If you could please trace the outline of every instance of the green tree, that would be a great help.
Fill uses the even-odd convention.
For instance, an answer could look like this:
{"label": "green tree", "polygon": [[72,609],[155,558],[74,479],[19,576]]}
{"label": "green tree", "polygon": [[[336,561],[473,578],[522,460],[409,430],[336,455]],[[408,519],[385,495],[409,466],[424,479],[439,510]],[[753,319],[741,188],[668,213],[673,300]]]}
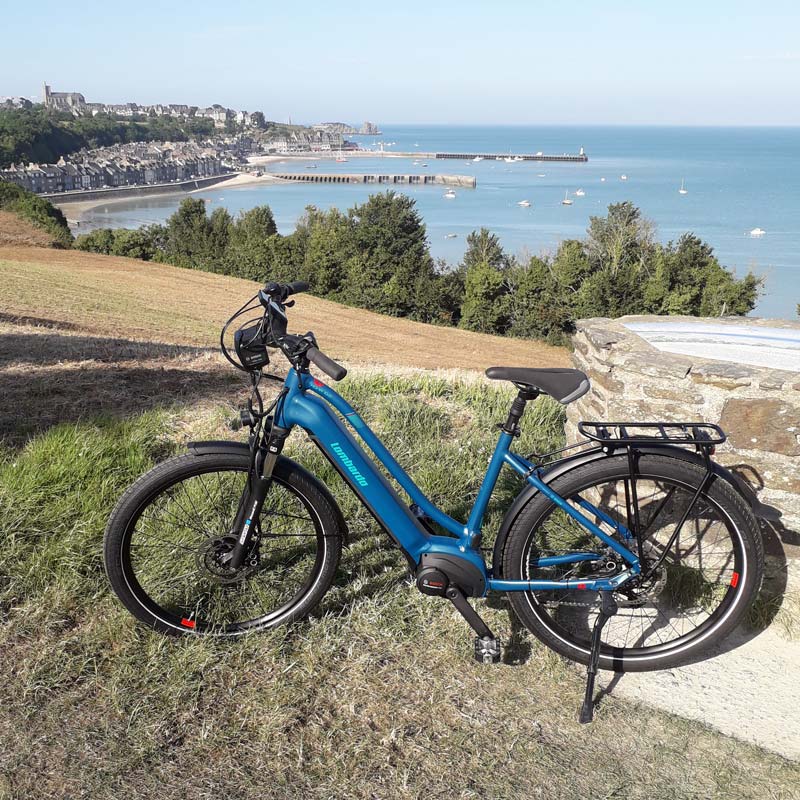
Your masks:
{"label": "green tree", "polygon": [[114,230],[107,228],[100,228],[77,237],[75,243],[75,248],[80,250],[103,254],[110,254],[114,246],[115,238]]}
{"label": "green tree", "polygon": [[[551,264],[543,258],[532,257],[527,264],[513,266],[508,275],[510,316],[508,332],[512,336],[543,339],[553,344],[564,344],[572,328],[573,313],[570,301],[574,293],[568,283],[559,281]],[[562,268],[569,267],[562,262]]]}
{"label": "green tree", "polygon": [[167,220],[165,259],[170,263],[183,267],[214,271],[217,266],[212,258],[211,229],[210,221],[206,213],[205,201],[197,198],[187,198],[182,200],[177,211]]}
{"label": "green tree", "polygon": [[229,212],[224,207],[218,207],[210,214],[208,225],[208,235],[207,258],[214,272],[227,272],[229,244],[233,225],[233,220]]}
{"label": "green tree", "polygon": [[436,281],[434,264],[429,252],[425,226],[411,198],[389,191],[384,193],[373,195],[364,203],[351,209],[348,215],[352,224],[352,241],[355,254],[348,259],[345,277],[340,290],[341,299],[348,303],[395,316],[410,316],[414,318],[428,318],[432,310],[423,306],[430,296],[430,284]]}
{"label": "green tree", "polygon": [[511,299],[509,295],[509,285],[506,279],[509,266],[509,259],[501,247],[497,236],[483,228],[469,234],[467,238],[467,248],[462,264],[465,286],[459,326],[466,329],[487,333],[503,333],[509,325],[511,308]]}
{"label": "green tree", "polygon": [[704,316],[733,315],[747,314],[755,305],[763,281],[749,272],[743,279],[739,280],[719,263],[711,247],[693,234],[684,234],[677,242],[658,247],[654,260],[654,266],[647,277],[644,289],[644,300],[645,310],[658,314],[683,314]]}
{"label": "green tree", "polygon": [[114,232],[114,240],[111,250],[111,254],[149,261],[158,261],[162,259],[163,254],[166,243],[166,227],[155,224],[148,226],[144,226],[136,230],[118,229]]}
{"label": "green tree", "polygon": [[314,292],[322,296],[334,296],[339,294],[347,269],[348,262],[356,253],[353,219],[334,208],[325,212],[309,206],[303,221],[305,233],[304,263],[301,277],[309,282]]}
{"label": "green tree", "polygon": [[492,233],[486,228],[482,228],[478,231],[472,231],[467,237],[466,243],[467,247],[462,264],[466,270],[477,264],[486,264],[498,270],[503,271],[510,265],[510,260],[501,245],[498,236]]}
{"label": "green tree", "polygon": [[272,276],[275,249],[272,239],[278,232],[270,207],[265,205],[256,207],[240,214],[231,227],[226,257],[228,274],[263,282]]}

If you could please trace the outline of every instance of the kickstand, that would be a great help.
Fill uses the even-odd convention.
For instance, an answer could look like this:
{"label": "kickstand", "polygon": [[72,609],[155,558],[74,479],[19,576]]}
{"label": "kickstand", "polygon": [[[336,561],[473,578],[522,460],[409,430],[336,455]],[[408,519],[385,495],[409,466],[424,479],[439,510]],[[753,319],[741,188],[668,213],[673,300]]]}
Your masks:
{"label": "kickstand", "polygon": [[601,632],[608,619],[617,613],[618,608],[611,591],[601,591],[601,609],[592,629],[591,649],[589,663],[587,669],[587,676],[585,694],[578,721],[583,724],[591,722],[593,718],[593,701],[595,680],[601,644]]}

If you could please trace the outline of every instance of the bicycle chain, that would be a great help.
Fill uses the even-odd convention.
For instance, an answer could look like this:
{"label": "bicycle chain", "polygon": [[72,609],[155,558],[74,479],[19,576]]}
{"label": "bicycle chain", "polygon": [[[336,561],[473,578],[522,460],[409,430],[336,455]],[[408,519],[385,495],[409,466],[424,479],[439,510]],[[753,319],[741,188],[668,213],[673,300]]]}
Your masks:
{"label": "bicycle chain", "polygon": [[[569,601],[545,602],[539,601],[542,606],[546,608],[556,609],[560,607],[570,607],[591,608],[599,606],[599,601],[592,603],[585,603]],[[558,555],[568,553],[580,553],[585,552],[585,549],[563,549],[558,551],[536,550],[540,555]]]}

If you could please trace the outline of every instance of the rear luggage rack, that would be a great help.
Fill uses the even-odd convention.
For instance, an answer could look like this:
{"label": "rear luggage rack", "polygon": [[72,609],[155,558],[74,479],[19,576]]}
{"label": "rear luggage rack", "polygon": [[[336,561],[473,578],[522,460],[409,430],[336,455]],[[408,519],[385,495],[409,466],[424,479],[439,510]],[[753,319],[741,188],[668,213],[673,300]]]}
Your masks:
{"label": "rear luggage rack", "polygon": [[674,445],[692,445],[698,449],[708,449],[725,442],[726,436],[719,426],[713,424],[698,422],[672,423],[664,422],[582,422],[577,423],[579,432],[588,439],[609,447],[670,443]]}

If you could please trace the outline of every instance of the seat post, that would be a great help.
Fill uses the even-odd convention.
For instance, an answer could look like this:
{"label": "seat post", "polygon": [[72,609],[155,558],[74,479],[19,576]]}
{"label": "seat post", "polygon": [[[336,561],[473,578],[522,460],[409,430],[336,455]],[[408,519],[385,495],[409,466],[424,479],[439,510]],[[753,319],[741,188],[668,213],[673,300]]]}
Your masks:
{"label": "seat post", "polygon": [[513,436],[519,435],[519,423],[524,413],[528,401],[538,398],[539,391],[529,387],[525,388],[519,387],[519,391],[510,408],[507,420],[501,428],[505,432]]}

